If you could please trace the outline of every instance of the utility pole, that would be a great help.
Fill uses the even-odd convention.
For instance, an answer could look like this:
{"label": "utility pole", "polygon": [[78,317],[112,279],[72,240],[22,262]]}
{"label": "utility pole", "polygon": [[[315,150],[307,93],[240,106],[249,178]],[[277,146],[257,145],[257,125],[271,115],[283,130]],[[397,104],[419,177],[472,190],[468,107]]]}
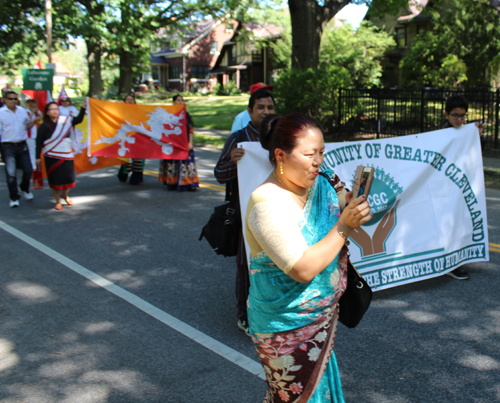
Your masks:
{"label": "utility pole", "polygon": [[47,48],[48,62],[52,64],[52,53],[51,55],[52,47],[52,9],[51,0],[46,0],[45,2],[46,14],[46,28],[47,44]]}

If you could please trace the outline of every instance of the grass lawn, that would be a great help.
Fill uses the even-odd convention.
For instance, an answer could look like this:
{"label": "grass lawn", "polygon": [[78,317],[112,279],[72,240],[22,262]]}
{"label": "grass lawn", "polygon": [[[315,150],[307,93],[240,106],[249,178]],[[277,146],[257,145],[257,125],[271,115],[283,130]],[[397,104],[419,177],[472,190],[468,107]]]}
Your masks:
{"label": "grass lawn", "polygon": [[188,97],[185,98],[187,109],[194,121],[195,127],[200,127],[223,130],[230,130],[234,119],[239,113],[246,109],[249,97],[245,94],[240,96],[218,96]]}
{"label": "grass lawn", "polygon": [[214,136],[203,134],[197,133],[195,130],[193,140],[194,144],[198,146],[205,145],[213,145],[219,147],[223,147],[227,139],[226,137],[220,136]]}
{"label": "grass lawn", "polygon": [[[210,95],[208,96],[185,96],[184,99],[187,105],[187,109],[194,121],[195,127],[201,127],[210,129],[227,130],[231,129],[234,118],[247,107],[249,95],[229,96],[218,96]],[[171,98],[172,94],[146,94],[138,96],[137,104],[164,105],[172,105]]]}

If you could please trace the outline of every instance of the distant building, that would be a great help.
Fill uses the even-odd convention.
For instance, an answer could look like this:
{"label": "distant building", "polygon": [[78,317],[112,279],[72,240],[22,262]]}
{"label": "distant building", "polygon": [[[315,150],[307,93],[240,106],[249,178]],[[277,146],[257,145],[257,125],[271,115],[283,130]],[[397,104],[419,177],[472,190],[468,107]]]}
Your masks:
{"label": "distant building", "polygon": [[211,91],[216,82],[216,77],[210,74],[224,43],[232,37],[233,33],[232,27],[233,23],[220,20],[211,20],[198,21],[184,31],[178,31],[170,36],[166,30],[160,30],[157,35],[159,46],[155,46],[151,55],[151,73],[142,79],[145,81],[151,81],[155,84],[171,90],[182,91],[189,91],[195,88],[200,91]]}
{"label": "distant building", "polygon": [[428,4],[429,0],[408,0],[408,7],[401,8],[399,17],[388,15],[382,18],[375,18],[370,16],[370,10],[368,10],[365,20],[369,20],[377,26],[382,28],[393,35],[396,43],[396,47],[388,52],[386,54],[382,62],[383,71],[382,80],[383,85],[387,87],[402,86],[402,75],[399,66],[399,64],[405,53],[410,47],[413,39],[419,34],[423,33],[432,28],[429,17],[422,15],[422,11]]}
{"label": "distant building", "polygon": [[[148,81],[152,84],[176,91],[190,91],[195,90],[203,92],[211,92],[217,83],[225,84],[228,80],[234,80],[242,91],[247,91],[252,83],[259,81],[269,81],[272,67],[269,52],[256,46],[256,41],[276,40],[281,29],[271,25],[241,24],[234,20],[214,20],[210,19],[194,23],[188,29],[170,34],[165,30],[160,30],[157,35],[157,41],[159,45],[154,45],[153,51],[151,55],[151,73],[143,76],[141,81]],[[241,35],[244,30],[245,36]]]}
{"label": "distant building", "polygon": [[234,33],[230,39],[224,43],[223,47],[212,70],[212,74],[216,74],[217,80],[221,85],[225,85],[230,80],[235,81],[238,88],[245,92],[248,91],[251,85],[257,82],[264,82],[268,83],[272,82],[273,64],[272,51],[268,48],[268,43],[279,39],[283,28],[268,24],[260,25],[252,23],[240,24],[235,28]]}

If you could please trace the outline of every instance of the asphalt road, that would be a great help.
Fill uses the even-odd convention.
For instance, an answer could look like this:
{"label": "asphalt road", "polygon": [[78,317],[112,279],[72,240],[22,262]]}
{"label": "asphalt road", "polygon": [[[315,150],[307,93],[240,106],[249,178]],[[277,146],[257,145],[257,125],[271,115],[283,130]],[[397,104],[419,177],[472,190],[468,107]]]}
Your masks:
{"label": "asphalt road", "polygon": [[[146,174],[144,186],[136,187],[119,183],[112,168],[80,174],[77,178],[77,187],[70,193],[76,205],[55,211],[49,188],[34,191],[35,201],[22,201],[19,209],[9,209],[3,166],[0,168],[0,403],[165,403],[253,403],[262,402],[266,388],[252,343],[236,326],[234,290],[235,260],[214,255],[205,239],[199,243],[198,237],[213,208],[223,201],[223,188],[214,181],[212,170],[220,151],[200,148],[197,152],[197,164],[204,187],[199,192],[169,192],[152,176]],[[458,281],[446,276],[377,292],[369,311],[359,326],[352,330],[339,326],[335,348],[347,403],[423,402],[475,402],[488,403],[500,400],[500,252],[491,252],[491,262],[465,266],[472,276],[469,281]],[[500,244],[500,191],[487,190],[490,243]],[[157,172],[157,161],[147,161],[147,173]]]}

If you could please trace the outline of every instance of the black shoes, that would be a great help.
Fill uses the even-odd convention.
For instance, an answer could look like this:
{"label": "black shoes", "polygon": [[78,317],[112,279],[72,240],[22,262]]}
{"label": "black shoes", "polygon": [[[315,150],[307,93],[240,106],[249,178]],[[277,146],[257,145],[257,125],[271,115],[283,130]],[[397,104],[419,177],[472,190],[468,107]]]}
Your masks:
{"label": "black shoes", "polygon": [[246,335],[250,337],[249,327],[248,322],[247,320],[243,320],[239,319],[237,323],[237,327],[244,332],[245,332]]}
{"label": "black shoes", "polygon": [[458,280],[466,280],[470,278],[470,274],[465,270],[461,268],[457,268],[457,269],[447,273],[446,274]]}

